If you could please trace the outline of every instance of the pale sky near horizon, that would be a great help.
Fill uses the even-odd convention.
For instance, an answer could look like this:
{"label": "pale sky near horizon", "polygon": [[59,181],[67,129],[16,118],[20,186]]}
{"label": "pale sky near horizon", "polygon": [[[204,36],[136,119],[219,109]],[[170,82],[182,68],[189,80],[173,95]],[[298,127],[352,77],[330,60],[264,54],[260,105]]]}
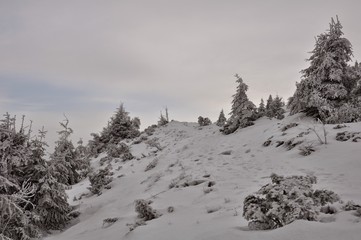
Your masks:
{"label": "pale sky near horizon", "polygon": [[35,129],[44,125],[48,132],[48,141],[52,144],[56,139],[59,122],[63,120],[63,112],[67,115],[74,130],[74,143],[80,136],[88,141],[90,132],[99,132],[122,101],[132,117],[139,116],[144,128],[157,122],[161,111],[167,105],[171,119],[196,122],[200,115],[215,121],[222,107],[227,114],[230,109],[232,97],[236,89],[234,74],[238,73],[249,86],[248,96],[257,105],[260,99],[277,94],[285,99],[292,95],[301,76],[298,72],[309,65],[305,60],[314,46],[316,36],[326,31],[331,18],[338,15],[343,27],[344,36],[353,44],[354,60],[361,60],[361,34],[359,26],[361,22],[361,1],[316,1],[264,0],[242,1],[186,0],[178,1],[126,0],[112,1],[80,0],[36,1],[0,0],[0,114],[8,113],[19,116],[23,114],[34,121]]}

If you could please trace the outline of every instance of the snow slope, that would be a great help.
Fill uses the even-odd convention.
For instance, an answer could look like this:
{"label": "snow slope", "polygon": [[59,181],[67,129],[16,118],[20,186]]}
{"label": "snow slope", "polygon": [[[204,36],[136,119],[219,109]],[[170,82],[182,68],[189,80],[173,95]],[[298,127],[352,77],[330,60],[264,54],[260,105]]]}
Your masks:
{"label": "snow slope", "polygon": [[[346,131],[361,132],[361,123],[347,124],[347,128],[333,129],[334,125],[326,125],[328,145],[320,145],[315,133],[306,129],[314,128],[318,134],[323,135],[322,125],[313,122],[309,119],[296,115],[280,120],[259,119],[254,126],[242,129],[233,134],[225,136],[219,132],[219,127],[213,125],[201,127],[194,123],[171,122],[166,126],[157,129],[148,139],[155,139],[163,149],[160,151],[144,142],[137,144],[131,144],[132,152],[137,158],[127,162],[113,161],[114,180],[111,184],[112,188],[104,191],[102,195],[86,197],[74,202],[73,196],[79,197],[83,193],[88,193],[87,187],[89,183],[86,179],[68,191],[70,204],[78,205],[78,209],[82,214],[70,227],[62,232],[48,236],[47,240],[61,240],[138,239],[156,240],[227,239],[314,239],[361,239],[361,218],[354,216],[352,212],[340,212],[333,216],[325,216],[323,221],[328,223],[301,221],[296,221],[282,228],[270,231],[248,231],[247,222],[242,216],[243,201],[246,196],[255,192],[263,185],[270,182],[269,175],[273,173],[284,175],[299,175],[314,174],[318,179],[315,189],[327,188],[339,194],[344,201],[352,200],[356,203],[361,203],[361,142],[340,142],[335,140],[336,133]],[[153,200],[152,207],[162,213],[161,217],[150,221],[130,232],[127,225],[135,222],[137,218],[133,203],[136,199]],[[285,141],[292,139],[302,140],[304,145],[312,144],[317,151],[308,156],[300,156],[299,145],[289,151],[283,146],[276,147],[278,141]],[[204,180],[204,182],[194,186],[170,188],[170,185],[180,185],[193,180]],[[115,217],[120,219],[111,226],[103,226],[103,219]],[[154,168],[145,172],[145,167],[157,157],[158,163]],[[281,128],[290,123],[300,124],[283,132]],[[94,168],[99,168],[100,157],[92,161]],[[270,145],[266,147],[262,145],[267,139],[271,140]],[[169,206],[174,207],[174,213],[166,211]],[[307,132],[302,136],[298,136],[302,132]]]}

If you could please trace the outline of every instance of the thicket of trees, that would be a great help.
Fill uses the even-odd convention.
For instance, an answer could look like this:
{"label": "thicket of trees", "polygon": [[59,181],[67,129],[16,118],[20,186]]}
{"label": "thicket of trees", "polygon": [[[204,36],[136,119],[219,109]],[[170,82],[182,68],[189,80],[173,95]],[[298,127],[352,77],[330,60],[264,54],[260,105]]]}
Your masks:
{"label": "thicket of trees", "polygon": [[41,232],[53,229],[61,229],[70,219],[69,213],[71,209],[67,201],[67,196],[64,189],[64,185],[60,183],[56,180],[54,162],[45,160],[45,148],[47,145],[44,140],[46,132],[44,129],[40,130],[38,136],[31,140],[31,127],[25,133],[24,118],[23,116],[20,129],[16,130],[16,118],[5,113],[5,119],[1,120],[0,127],[0,239],[27,239],[39,237]]}

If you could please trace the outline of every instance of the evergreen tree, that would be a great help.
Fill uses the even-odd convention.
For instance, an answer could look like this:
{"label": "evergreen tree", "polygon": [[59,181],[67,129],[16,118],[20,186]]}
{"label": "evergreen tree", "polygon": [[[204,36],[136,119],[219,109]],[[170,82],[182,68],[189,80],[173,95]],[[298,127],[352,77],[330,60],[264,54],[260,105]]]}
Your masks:
{"label": "evergreen tree", "polygon": [[270,107],[271,117],[273,117],[280,120],[284,118],[284,116],[285,110],[283,108],[285,105],[281,98],[277,95],[273,101]]}
{"label": "evergreen tree", "polygon": [[312,54],[309,59],[310,63],[309,67],[300,72],[303,74],[301,82],[296,84],[297,89],[290,101],[289,106],[292,114],[299,112],[304,112],[308,115],[315,117],[326,123],[335,123],[356,121],[360,119],[361,114],[357,104],[355,107],[353,92],[359,78],[355,72],[347,63],[351,60],[352,54],[352,47],[350,41],[343,37],[342,26],[337,17],[336,21],[332,19],[330,25],[330,29],[325,33],[319,35],[316,40],[315,49],[311,52]]}
{"label": "evergreen tree", "polygon": [[7,112],[5,115],[5,119],[0,121],[0,238],[17,240],[24,239],[29,239],[33,237],[38,237],[39,234],[36,227],[32,223],[32,219],[34,215],[30,212],[34,207],[30,200],[34,195],[35,189],[23,171],[28,164],[30,164],[30,157],[29,138],[24,132],[23,123],[19,131],[16,131],[16,117],[11,117]]}
{"label": "evergreen tree", "polygon": [[265,115],[266,111],[266,109],[263,98],[262,97],[258,108],[258,113],[259,117],[261,117]]}
{"label": "evergreen tree", "polygon": [[68,185],[72,185],[78,182],[80,179],[79,173],[76,171],[80,169],[80,165],[78,161],[76,161],[76,155],[74,146],[69,138],[73,131],[69,126],[69,120],[65,117],[64,122],[60,122],[60,124],[63,129],[58,132],[59,136],[59,140],[56,143],[54,153],[50,156],[51,160],[54,167],[54,176],[58,182]]}
{"label": "evergreen tree", "polygon": [[231,113],[230,112],[231,116],[224,127],[221,131],[225,134],[229,134],[234,132],[239,128],[243,128],[254,124],[253,122],[256,118],[255,112],[256,108],[254,104],[250,101],[248,99],[246,92],[249,86],[244,83],[242,78],[237,74],[234,76],[238,79],[235,81],[239,84],[237,87],[236,93],[233,97]]}
{"label": "evergreen tree", "polygon": [[219,115],[219,117],[216,123],[217,126],[222,127],[224,126],[227,120],[224,113],[223,109],[222,109]]}
{"label": "evergreen tree", "polygon": [[112,118],[110,122],[109,129],[109,142],[106,143],[112,143],[116,144],[120,142],[121,140],[129,138],[134,138],[140,135],[139,130],[140,122],[139,118],[133,119],[133,122],[131,119],[128,115],[129,113],[125,111],[123,104],[121,104],[114,116]]}
{"label": "evergreen tree", "polygon": [[32,162],[31,167],[28,172],[29,176],[31,176],[30,180],[35,187],[36,185],[36,190],[34,195],[31,200],[31,201],[35,207],[34,212],[36,215],[34,222],[40,228],[44,230],[55,230],[62,229],[69,220],[68,214],[70,211],[70,207],[67,201],[67,196],[65,192],[64,186],[53,177],[54,173],[54,162],[51,162],[49,166],[45,159],[45,149],[47,145],[45,138],[46,131],[42,128],[39,132],[39,134],[37,138],[31,142],[32,155],[31,156]]}
{"label": "evergreen tree", "polygon": [[79,168],[78,172],[79,172],[80,179],[82,179],[86,177],[90,170],[90,162],[86,147],[84,146],[83,145],[83,141],[80,137],[80,139],[77,143],[78,145],[75,150],[75,159],[78,163]]}
{"label": "evergreen tree", "polygon": [[58,230],[64,228],[71,218],[69,216],[71,209],[67,201],[67,194],[66,196],[64,185],[58,182],[56,178],[53,177],[59,169],[55,167],[55,162],[50,162],[47,170],[39,181],[39,185],[36,196],[36,200],[37,204],[35,210],[35,211],[39,217],[38,223],[43,229],[48,230]]}
{"label": "evergreen tree", "polygon": [[117,144],[121,141],[125,139],[131,139],[139,136],[140,134],[139,130],[140,126],[140,118],[136,117],[132,119],[129,117],[129,113],[125,111],[123,104],[121,104],[115,113],[111,118],[106,127],[105,126],[100,134],[92,133],[93,139],[89,141],[88,148],[89,148],[89,152],[92,156],[96,156],[100,153],[105,151],[108,145]]}
{"label": "evergreen tree", "polygon": [[271,96],[270,94],[268,100],[267,98],[266,109],[266,115],[268,111],[270,111],[273,100],[272,94]]}

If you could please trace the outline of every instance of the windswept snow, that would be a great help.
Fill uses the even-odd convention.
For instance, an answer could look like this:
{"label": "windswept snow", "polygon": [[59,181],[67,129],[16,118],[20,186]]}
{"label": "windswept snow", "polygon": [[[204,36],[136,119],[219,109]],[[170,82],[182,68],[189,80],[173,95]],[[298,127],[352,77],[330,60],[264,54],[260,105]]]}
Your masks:
{"label": "windswept snow", "polygon": [[[200,127],[195,123],[170,122],[167,126],[157,128],[154,134],[147,137],[158,142],[162,150],[143,142],[136,144],[130,142],[132,154],[137,158],[126,162],[112,160],[114,179],[109,190],[104,190],[102,195],[86,197],[73,202],[74,195],[77,199],[82,193],[89,193],[87,179],[68,190],[70,204],[77,205],[81,215],[69,228],[61,232],[48,236],[47,240],[86,240],[145,239],[149,240],[236,239],[314,239],[348,239],[361,239],[361,218],[355,216],[350,212],[340,212],[333,216],[325,216],[324,221],[329,223],[296,221],[289,225],[272,231],[248,231],[247,222],[242,216],[243,201],[246,196],[253,193],[270,181],[269,177],[272,172],[282,175],[300,175],[313,174],[319,179],[315,188],[324,188],[337,192],[344,201],[352,200],[356,203],[361,203],[361,142],[340,142],[335,140],[336,133],[346,131],[361,132],[361,123],[346,124],[347,128],[333,129],[334,125],[326,125],[328,145],[320,145],[315,132],[307,130],[312,127],[323,138],[323,129],[321,125],[299,115],[295,115],[280,121],[263,118],[256,121],[255,125],[242,129],[230,135],[222,135],[216,125]],[[134,209],[135,199],[153,200],[151,206],[163,215],[158,218],[147,222],[146,226],[140,226],[130,232],[127,224],[133,224],[138,217]],[[288,152],[284,146],[276,147],[278,141],[286,141],[293,139],[304,142]],[[299,146],[312,144],[316,151],[308,156],[300,156]],[[105,218],[120,218],[117,222],[107,227],[102,225]],[[280,129],[290,123],[298,123],[298,126],[283,131]],[[145,169],[154,159],[158,159],[155,167],[146,172]],[[103,155],[93,160],[92,164],[95,169],[100,167],[99,160]],[[262,144],[270,138],[270,145],[266,147]],[[174,212],[167,212],[168,207],[174,207]]]}

